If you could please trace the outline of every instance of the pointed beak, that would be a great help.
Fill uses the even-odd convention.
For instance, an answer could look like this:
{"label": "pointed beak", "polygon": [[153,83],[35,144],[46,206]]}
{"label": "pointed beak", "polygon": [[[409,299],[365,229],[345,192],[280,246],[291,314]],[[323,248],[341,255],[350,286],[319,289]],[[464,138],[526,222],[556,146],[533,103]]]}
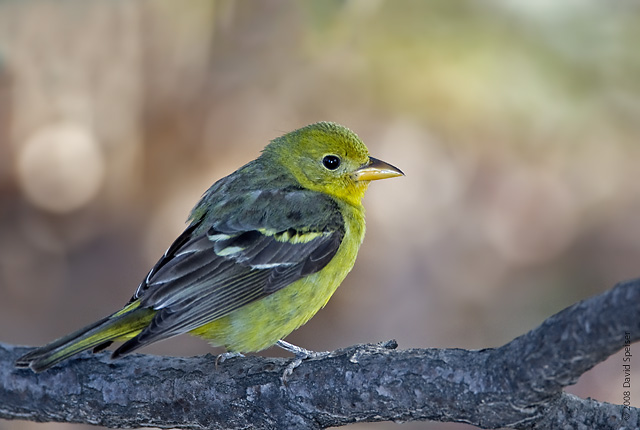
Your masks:
{"label": "pointed beak", "polygon": [[369,162],[355,171],[354,174],[354,179],[357,181],[369,181],[389,178],[401,176],[405,174],[399,169],[385,162],[370,156]]}

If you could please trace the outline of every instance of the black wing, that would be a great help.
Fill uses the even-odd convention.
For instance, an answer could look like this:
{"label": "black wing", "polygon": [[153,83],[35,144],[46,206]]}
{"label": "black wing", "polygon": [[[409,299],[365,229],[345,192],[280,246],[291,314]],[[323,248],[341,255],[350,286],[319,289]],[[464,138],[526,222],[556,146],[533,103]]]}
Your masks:
{"label": "black wing", "polygon": [[238,205],[243,209],[239,212],[236,205],[225,203],[230,209],[214,206],[211,212],[194,221],[172,245],[149,273],[131,300],[140,300],[141,306],[158,310],[152,321],[139,335],[125,343],[114,352],[114,356],[122,355],[149,343],[187,332],[223,316],[251,302],[270,295],[304,276],[321,270],[335,255],[344,237],[344,223],[336,202],[327,196],[300,189],[263,191],[253,194],[253,205]]}

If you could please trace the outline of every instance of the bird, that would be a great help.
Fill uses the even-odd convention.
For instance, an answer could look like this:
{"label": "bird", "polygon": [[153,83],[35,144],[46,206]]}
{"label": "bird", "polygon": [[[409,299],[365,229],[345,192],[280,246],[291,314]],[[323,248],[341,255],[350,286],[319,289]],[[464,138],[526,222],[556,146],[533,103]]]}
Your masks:
{"label": "bird", "polygon": [[258,351],[277,345],[301,358],[307,357],[314,352],[284,341],[285,337],[312,318],[325,305],[352,268],[365,233],[363,197],[371,181],[405,175],[400,169],[371,156],[363,141],[348,128],[332,122],[316,122],[271,140],[258,157],[213,184],[204,194],[188,216],[188,225],[151,269],[122,309],[79,330],[27,353],[16,361],[15,366],[41,372],[85,350],[102,351],[115,341],[122,342],[110,355],[115,359],[152,343],[186,333],[203,338],[214,346],[225,348],[229,356]]}

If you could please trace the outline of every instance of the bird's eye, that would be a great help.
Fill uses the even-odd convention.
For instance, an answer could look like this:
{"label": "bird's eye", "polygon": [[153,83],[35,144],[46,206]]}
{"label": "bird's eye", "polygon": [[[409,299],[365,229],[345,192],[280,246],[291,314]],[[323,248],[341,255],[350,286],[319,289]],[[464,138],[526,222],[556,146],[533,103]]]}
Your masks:
{"label": "bird's eye", "polygon": [[327,155],[323,158],[322,162],[325,168],[329,170],[333,170],[337,169],[340,165],[341,161],[339,157],[335,155]]}

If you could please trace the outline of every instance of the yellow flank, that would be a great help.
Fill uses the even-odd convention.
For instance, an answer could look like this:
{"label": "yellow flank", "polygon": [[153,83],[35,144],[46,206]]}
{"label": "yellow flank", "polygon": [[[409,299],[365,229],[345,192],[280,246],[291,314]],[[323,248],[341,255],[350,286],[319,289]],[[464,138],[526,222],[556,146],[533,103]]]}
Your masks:
{"label": "yellow flank", "polygon": [[191,331],[190,333],[208,340],[213,346],[224,346],[228,351],[239,352],[253,352],[268,348],[308,321],[324,306],[353,267],[359,247],[364,237],[365,229],[363,206],[358,207],[342,204],[346,225],[345,237],[336,255],[321,271],[299,280],[267,297],[244,306],[219,319]]}

